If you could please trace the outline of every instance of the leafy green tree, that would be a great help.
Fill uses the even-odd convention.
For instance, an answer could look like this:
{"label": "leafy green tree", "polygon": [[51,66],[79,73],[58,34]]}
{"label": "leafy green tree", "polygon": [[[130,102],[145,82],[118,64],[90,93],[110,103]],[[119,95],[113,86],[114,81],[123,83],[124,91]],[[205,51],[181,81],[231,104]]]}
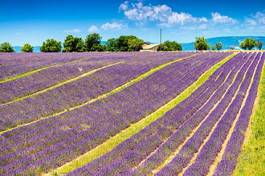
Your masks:
{"label": "leafy green tree", "polygon": [[99,52],[106,51],[106,46],[105,46],[101,44],[94,44],[91,49],[90,51],[98,51]]}
{"label": "leafy green tree", "polygon": [[263,45],[264,44],[260,41],[256,41],[255,43],[255,47],[259,50],[261,50]]}
{"label": "leafy green tree", "polygon": [[21,50],[23,52],[33,52],[33,46],[27,43],[25,44],[24,44]]}
{"label": "leafy green tree", "polygon": [[181,44],[178,43],[174,41],[166,41],[160,45],[158,49],[160,51],[181,51],[182,49],[182,48]]}
{"label": "leafy green tree", "polygon": [[245,50],[252,50],[256,45],[256,41],[254,39],[248,38],[246,39],[240,43],[240,47]]}
{"label": "leafy green tree", "polygon": [[215,44],[215,48],[218,50],[222,50],[223,45],[221,44],[223,43],[219,42]]}
{"label": "leafy green tree", "polygon": [[132,38],[128,40],[128,51],[137,51],[141,50],[144,43],[144,41],[140,39],[136,38]]}
{"label": "leafy green tree", "polygon": [[0,45],[0,52],[14,52],[14,48],[12,47],[10,43],[6,42],[5,42],[1,44]]}
{"label": "leafy green tree", "polygon": [[88,51],[100,51],[105,47],[99,46],[101,45],[101,41],[102,37],[98,34],[97,33],[93,33],[88,35],[87,36],[85,40],[85,50]]}
{"label": "leafy green tree", "polygon": [[57,41],[53,39],[48,39],[44,42],[43,43],[40,49],[42,53],[43,52],[60,52],[62,50],[62,46],[60,41]]}
{"label": "leafy green tree", "polygon": [[142,49],[142,44],[143,46],[144,42],[143,40],[131,35],[132,36],[120,36],[117,40],[117,46],[119,51],[140,51],[138,50]]}
{"label": "leafy green tree", "polygon": [[63,44],[64,47],[63,52],[80,52],[84,51],[84,43],[82,39],[82,38],[75,37],[72,35],[68,35],[65,40]]}
{"label": "leafy green tree", "polygon": [[117,39],[113,38],[109,39],[108,40],[106,46],[106,50],[109,51],[113,51],[111,52],[118,51],[119,51],[118,44],[118,43]]}
{"label": "leafy green tree", "polygon": [[195,49],[198,50],[208,50],[209,48],[209,46],[207,40],[203,37],[197,37],[194,44],[195,45]]}

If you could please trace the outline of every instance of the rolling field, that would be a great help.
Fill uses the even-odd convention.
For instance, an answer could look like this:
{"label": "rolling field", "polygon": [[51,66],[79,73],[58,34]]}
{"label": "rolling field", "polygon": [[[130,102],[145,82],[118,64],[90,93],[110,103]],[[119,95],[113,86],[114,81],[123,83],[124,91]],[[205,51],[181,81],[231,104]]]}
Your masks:
{"label": "rolling field", "polygon": [[[183,175],[187,176],[200,175],[222,175],[242,174],[243,159],[246,154],[246,148],[243,152],[244,156],[240,156],[244,143],[245,137],[251,130],[249,126],[251,120],[258,119],[262,116],[261,106],[264,106],[264,101],[256,97],[263,91],[264,81],[260,83],[262,76],[265,57],[264,52],[180,52],[141,53],[134,52],[130,53],[100,53],[14,54],[0,54],[0,175],[69,175],[73,176],[86,175]],[[252,128],[256,129],[257,125],[254,120]],[[234,173],[239,159],[240,165]],[[246,147],[252,144],[246,141]],[[247,141],[252,141],[252,134]]]}

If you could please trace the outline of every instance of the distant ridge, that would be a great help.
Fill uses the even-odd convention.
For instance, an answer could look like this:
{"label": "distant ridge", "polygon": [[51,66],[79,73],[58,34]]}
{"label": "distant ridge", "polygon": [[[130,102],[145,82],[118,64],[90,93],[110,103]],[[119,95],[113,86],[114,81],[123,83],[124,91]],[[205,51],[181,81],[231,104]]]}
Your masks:
{"label": "distant ridge", "polygon": [[[223,49],[225,50],[233,48],[238,49],[239,49],[239,46],[240,42],[247,38],[253,38],[253,39],[261,41],[263,44],[263,50],[265,47],[265,37],[263,36],[229,36],[225,37],[221,37],[209,38],[207,40],[208,42],[211,46],[217,43],[217,42],[221,42],[223,45]],[[193,42],[191,43],[183,43],[183,50],[194,50],[194,44]]]}
{"label": "distant ridge", "polygon": [[[208,38],[207,40],[208,42],[211,46],[217,43],[217,42],[221,42],[223,44],[223,48],[224,50],[231,49],[232,47],[236,49],[239,49],[239,45],[241,41],[242,41],[246,38],[253,38],[253,39],[261,41],[263,44],[263,49],[265,49],[265,36],[228,36],[226,37],[222,37]],[[187,51],[188,50],[194,50],[194,43],[192,42],[190,43],[182,43],[183,49],[183,50]],[[16,46],[14,47],[16,52],[21,52],[21,46]],[[35,46],[34,48],[34,52],[40,52],[40,46]],[[106,41],[102,41],[102,44],[106,44]]]}

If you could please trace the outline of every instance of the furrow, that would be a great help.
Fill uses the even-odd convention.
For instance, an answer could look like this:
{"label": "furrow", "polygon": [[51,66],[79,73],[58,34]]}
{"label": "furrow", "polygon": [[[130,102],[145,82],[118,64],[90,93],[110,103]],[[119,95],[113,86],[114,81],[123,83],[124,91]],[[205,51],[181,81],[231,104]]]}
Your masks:
{"label": "furrow", "polygon": [[156,120],[164,116],[165,113],[172,109],[178,104],[184,100],[188,97],[197,89],[219,68],[225,63],[239,53],[233,53],[213,66],[205,72],[193,83],[180,94],[176,97],[149,115],[143,118],[139,121],[130,125],[130,126],[104,142],[93,149],[73,160],[54,170],[47,174],[53,174],[54,172],[58,174],[65,174],[70,172],[85,165],[90,162],[111,151],[118,145],[139,132]]}
{"label": "furrow", "polygon": [[207,136],[203,141],[202,146],[201,144],[197,152],[193,157],[188,164],[188,165],[182,172],[183,175],[186,175],[190,173],[190,168],[191,170],[193,166],[197,161],[199,156],[204,148],[209,142],[210,140],[216,132],[217,128],[221,125],[221,123],[225,117],[225,116],[228,112],[231,107],[235,102],[235,101],[238,97],[238,95],[241,90],[244,83],[245,83],[248,71],[252,71],[250,69],[252,65],[255,66],[255,61],[253,58],[252,61],[249,65],[248,67],[244,73],[243,78],[240,82],[240,84],[241,85],[237,86],[236,91],[233,95],[231,102],[230,100],[228,105],[229,106],[227,106],[222,114],[222,115],[214,125],[210,132]]}
{"label": "furrow", "polygon": [[[166,140],[162,143],[152,152],[144,159],[134,168],[132,169],[134,170],[141,166],[144,162],[145,162],[158,151],[160,147],[164,145],[179,129],[183,127],[183,126],[191,117],[187,119],[183,122],[182,126],[181,124],[178,128],[176,128],[172,134],[172,135],[171,135],[165,139]],[[231,73],[231,70],[230,73],[226,76],[225,80],[223,80],[222,84],[218,87],[221,87],[225,83]],[[217,90],[216,89],[209,98],[209,100],[207,102],[211,99],[210,98],[214,95]],[[201,109],[200,107],[195,113]],[[222,72],[217,76],[218,78]],[[201,106],[203,107],[206,103],[205,103]],[[216,78],[215,81],[217,80]]]}
{"label": "furrow", "polygon": [[[261,133],[265,128],[265,121],[264,117],[265,111],[265,64],[263,63],[261,70],[261,74],[259,79],[257,79],[258,85],[257,95],[254,102],[252,114],[249,118],[250,119],[247,125],[247,129],[244,135],[245,137],[243,144],[242,150],[241,150],[234,170],[232,175],[236,176],[249,175],[265,175],[264,165],[265,157],[265,152],[264,148],[265,144],[265,140],[264,139],[265,133]],[[263,58],[265,55],[263,51]]]}
{"label": "furrow", "polygon": [[[194,135],[201,127],[208,118],[210,115],[214,110],[220,103],[227,93],[234,83],[240,71],[246,64],[246,63],[241,66],[241,67],[236,73],[236,74],[233,79],[228,89],[227,88],[225,92],[223,95],[219,100],[210,110],[199,124],[193,129],[189,135],[178,147],[164,162],[152,171],[153,174],[155,174],[157,173],[172,161],[174,158],[181,150]],[[219,90],[216,90],[214,94],[201,106],[197,112],[198,112],[206,106],[214,96],[217,92]],[[228,76],[226,79],[227,80]],[[224,83],[225,84],[226,80]]]}
{"label": "furrow", "polygon": [[75,110],[87,105],[103,99],[107,98],[107,97],[122,91],[123,90],[133,85],[138,82],[139,82],[157,72],[165,68],[170,65],[195,56],[199,54],[192,54],[192,55],[174,60],[163,64],[156,67],[144,73],[137,77],[118,87],[93,99],[71,107],[67,109],[64,109],[58,112],[54,113],[50,115],[43,116],[34,121],[33,121],[26,123],[21,124],[11,128],[9,128],[3,131],[0,131],[0,135],[5,134],[3,133],[9,132],[16,129],[30,125],[34,124],[42,120],[48,119],[65,113],[71,111]]}
{"label": "furrow", "polygon": [[3,105],[7,105],[24,100],[41,94],[49,91],[60,87],[62,86],[70,83],[81,79],[89,76],[99,71],[116,65],[124,63],[125,62],[118,62],[116,63],[111,64],[101,67],[97,68],[75,77],[61,82],[53,85],[49,87],[38,91],[28,95],[14,99],[14,100],[1,104]]}
{"label": "furrow", "polygon": [[[194,155],[193,156],[187,166],[178,174],[182,176],[186,171],[195,161],[198,155],[202,149],[204,145],[205,145],[212,135],[215,130],[217,126],[220,122],[221,121],[223,116],[227,111],[229,107],[232,103],[236,96],[236,95],[239,91],[239,89],[242,84],[244,80],[244,78],[243,78],[239,86],[238,87],[236,92],[232,99],[224,111],[221,116],[218,120],[214,125],[209,133],[200,146],[196,154]],[[235,82],[235,81],[237,78],[239,73],[242,68],[242,67],[238,70],[237,74],[234,79],[233,82],[222,97],[218,103],[219,104],[226,96],[226,95],[232,87]],[[212,110],[212,111],[217,108],[218,105],[216,105]],[[249,65],[248,70],[249,68],[253,62]],[[207,118],[203,120],[205,121],[204,122],[208,119]],[[245,73],[244,77],[247,75]]]}
{"label": "furrow", "polygon": [[[260,59],[258,64],[256,65],[254,73],[251,77],[251,81],[248,87],[247,92],[244,96],[244,99],[240,107],[239,111],[236,116],[236,117],[233,122],[231,127],[230,128],[228,133],[222,145],[220,152],[219,152],[211,166],[210,166],[209,171],[206,176],[213,175],[218,165],[218,164],[221,160],[223,156],[227,145],[234,131],[235,127],[238,122],[240,115],[242,112],[242,110],[246,103],[248,97],[250,93],[250,90],[252,83],[253,85],[254,77],[256,74],[258,66],[262,60]],[[253,58],[253,62],[255,59],[257,58]],[[238,94],[238,93],[239,92],[235,93]]]}
{"label": "furrow", "polygon": [[42,71],[45,70],[50,69],[48,68],[58,67],[65,64],[73,63],[78,62],[84,58],[78,58],[80,59],[75,59],[77,60],[62,63],[54,64],[49,66],[45,66],[37,69],[35,69],[31,71],[26,72],[18,74],[14,76],[5,78],[0,80],[0,84],[9,82],[20,79],[26,77],[30,76],[34,74]]}

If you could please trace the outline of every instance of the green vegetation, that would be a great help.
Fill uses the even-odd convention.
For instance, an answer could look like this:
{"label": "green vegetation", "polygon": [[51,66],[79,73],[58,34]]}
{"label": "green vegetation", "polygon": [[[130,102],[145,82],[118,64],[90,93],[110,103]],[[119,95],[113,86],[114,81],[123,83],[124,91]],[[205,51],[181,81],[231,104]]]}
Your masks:
{"label": "green vegetation", "polygon": [[261,50],[263,45],[264,44],[260,41],[256,41],[255,43],[255,47],[259,50]]}
{"label": "green vegetation", "polygon": [[215,44],[215,47],[217,50],[221,50],[223,46],[224,45],[220,42],[219,42]]}
{"label": "green vegetation", "polygon": [[130,125],[130,126],[114,136],[110,138],[103,143],[99,145],[93,149],[73,160],[56,169],[49,174],[56,173],[60,175],[66,174],[76,169],[81,167],[94,160],[109,152],[121,143],[138,133],[147,126],[158,119],[163,117],[165,113],[172,109],[181,102],[187,98],[203,84],[207,81],[212,74],[224,64],[234,57],[238,53],[234,53],[216,64],[204,73],[192,84],[176,97],[149,115],[143,118],[139,121],[135,123]]}
{"label": "green vegetation", "polygon": [[14,48],[12,47],[10,43],[6,42],[5,42],[1,44],[0,45],[0,52],[14,52]]}
{"label": "green vegetation", "polygon": [[240,48],[244,49],[245,50],[252,50],[256,45],[256,41],[250,38],[248,38],[246,39],[240,43]]}
{"label": "green vegetation", "polygon": [[197,37],[194,44],[195,45],[195,49],[198,50],[208,50],[210,48],[207,41],[204,37]]}
{"label": "green vegetation", "polygon": [[27,43],[26,44],[25,43],[21,49],[22,52],[33,52],[33,46]]}
{"label": "green vegetation", "polygon": [[42,53],[43,52],[60,52],[62,50],[62,46],[60,41],[57,41],[53,39],[48,39],[44,42],[43,43],[40,49]]}
{"label": "green vegetation", "polygon": [[251,49],[255,48],[259,50],[261,50],[263,45],[261,41],[256,40],[249,38],[246,39],[240,43],[240,48],[244,49],[245,50],[253,50]]}
{"label": "green vegetation", "polygon": [[107,41],[107,45],[106,47],[107,51],[140,51],[138,50],[142,49],[142,44],[143,46],[144,42],[143,40],[136,37],[137,36],[133,36],[129,35],[131,36],[121,36],[118,38],[112,38]]}
{"label": "green vegetation", "polygon": [[75,37],[72,35],[68,35],[64,41],[63,45],[64,47],[63,52],[81,52],[85,50],[84,47],[84,42],[82,38]]}
{"label": "green vegetation", "polygon": [[182,49],[182,48],[181,44],[178,43],[174,41],[167,41],[163,43],[159,46],[158,50],[161,51],[181,51]]}
{"label": "green vegetation", "polygon": [[258,89],[258,95],[255,102],[253,110],[253,113],[250,120],[250,125],[248,130],[246,134],[246,138],[241,152],[239,156],[238,163],[233,175],[236,176],[248,175],[263,176],[265,175],[265,120],[264,116],[265,112],[265,63],[263,66],[263,70],[262,72]]}
{"label": "green vegetation", "polygon": [[118,44],[118,43],[117,39],[113,38],[109,39],[108,40],[106,46],[106,50],[108,51],[115,52],[119,51]]}
{"label": "green vegetation", "polygon": [[85,51],[89,51],[87,52],[94,51],[104,51],[105,49],[105,48],[102,44],[101,46],[101,41],[102,37],[98,34],[97,33],[93,33],[88,35],[87,36],[85,40],[84,47],[85,47]]}

